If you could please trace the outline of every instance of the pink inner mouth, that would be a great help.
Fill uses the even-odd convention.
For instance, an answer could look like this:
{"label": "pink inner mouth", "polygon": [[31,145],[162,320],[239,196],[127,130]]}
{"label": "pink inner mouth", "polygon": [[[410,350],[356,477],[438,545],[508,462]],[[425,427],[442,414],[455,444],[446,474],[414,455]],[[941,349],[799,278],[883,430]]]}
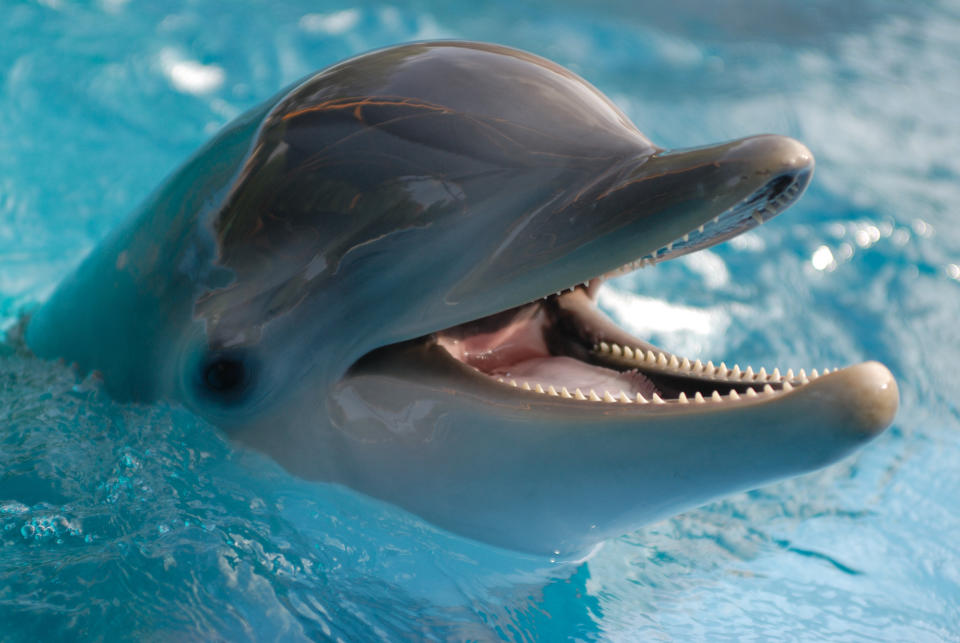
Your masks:
{"label": "pink inner mouth", "polygon": [[623,391],[635,397],[639,393],[649,398],[656,390],[652,382],[635,370],[623,372],[587,363],[575,358],[550,354],[545,335],[552,324],[543,306],[538,303],[524,308],[445,330],[437,334],[437,341],[456,359],[490,376],[530,383],[531,388],[539,384],[545,389],[552,385],[558,392],[563,386],[572,392],[579,388],[585,395],[590,391]]}

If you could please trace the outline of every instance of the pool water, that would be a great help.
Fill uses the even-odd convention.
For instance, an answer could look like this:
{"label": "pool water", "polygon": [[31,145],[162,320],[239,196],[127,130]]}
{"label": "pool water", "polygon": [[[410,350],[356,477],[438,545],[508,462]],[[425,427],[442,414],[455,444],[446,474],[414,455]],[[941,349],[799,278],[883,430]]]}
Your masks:
{"label": "pool water", "polygon": [[784,215],[726,244],[615,280],[601,294],[601,305],[624,325],[672,351],[704,360],[823,368],[878,358],[899,380],[902,406],[894,426],[856,455],[819,473],[735,496],[610,541],[586,561],[549,561],[503,552],[444,533],[410,515],[342,488],[295,480],[263,456],[243,450],[179,407],[119,405],[62,364],[41,362],[12,345],[0,345],[0,639],[296,640],[301,639],[719,640],[730,639],[960,641],[960,377],[960,120],[960,3],[850,0],[783,3],[737,0],[637,4],[618,0],[449,3],[214,2],[0,1],[0,314],[0,327],[8,330],[167,174],[225,122],[312,70],[368,49],[415,39],[451,37],[493,41],[537,52],[575,70],[608,94],[652,140],[665,147],[693,146],[768,131],[804,140],[818,159],[817,175],[804,198]]}

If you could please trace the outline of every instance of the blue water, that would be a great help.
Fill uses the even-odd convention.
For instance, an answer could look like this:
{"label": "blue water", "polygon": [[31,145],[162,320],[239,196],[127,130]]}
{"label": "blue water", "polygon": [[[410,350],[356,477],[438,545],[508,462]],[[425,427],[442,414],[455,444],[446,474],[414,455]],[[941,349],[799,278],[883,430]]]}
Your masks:
{"label": "blue water", "polygon": [[706,360],[818,368],[877,358],[898,377],[903,404],[893,428],[855,456],[824,471],[725,500],[610,541],[588,561],[553,563],[497,551],[438,531],[414,517],[341,488],[298,481],[259,455],[241,450],[181,408],[120,406],[61,364],[40,362],[11,347],[0,347],[0,639],[296,640],[311,639],[721,640],[732,639],[960,641],[960,309],[960,3],[950,2],[681,0],[640,9],[625,0],[561,0],[381,3],[156,1],[0,1],[0,328],[9,329],[173,168],[229,119],[312,70],[370,48],[420,38],[453,37],[494,41],[535,51],[574,69],[609,94],[652,139],[663,146],[690,146],[762,132],[786,133],[805,142],[818,158],[817,174],[807,195],[787,213],[733,242],[620,279],[604,290],[600,303],[624,324],[674,351]]}

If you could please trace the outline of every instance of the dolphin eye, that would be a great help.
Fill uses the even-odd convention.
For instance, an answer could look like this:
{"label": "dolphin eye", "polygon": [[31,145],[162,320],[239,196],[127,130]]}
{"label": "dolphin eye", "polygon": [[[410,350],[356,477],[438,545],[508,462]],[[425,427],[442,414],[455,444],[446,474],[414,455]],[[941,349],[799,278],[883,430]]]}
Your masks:
{"label": "dolphin eye", "polygon": [[252,376],[249,360],[240,354],[232,354],[219,353],[209,356],[202,366],[202,384],[210,393],[224,397],[233,397],[242,393],[250,386]]}

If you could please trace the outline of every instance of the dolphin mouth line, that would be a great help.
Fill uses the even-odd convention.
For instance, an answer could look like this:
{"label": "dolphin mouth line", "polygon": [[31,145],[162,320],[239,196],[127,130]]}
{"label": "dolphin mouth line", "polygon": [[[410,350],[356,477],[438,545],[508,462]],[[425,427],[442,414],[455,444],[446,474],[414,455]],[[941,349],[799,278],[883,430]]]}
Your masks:
{"label": "dolphin mouth line", "polygon": [[[597,279],[568,293],[509,311],[510,316],[504,314],[437,333],[432,340],[444,348],[450,357],[466,365],[470,372],[497,386],[509,387],[537,395],[545,395],[581,401],[629,404],[696,404],[712,402],[729,403],[782,395],[806,385],[832,369],[804,371],[773,369],[720,365],[675,355],[640,339],[629,336],[595,306],[595,298],[590,293],[600,287]],[[495,329],[476,330],[484,325],[503,323]]]}
{"label": "dolphin mouth line", "polygon": [[489,385],[501,390],[508,388],[534,396],[543,395],[589,403],[676,405],[712,403],[742,403],[784,396],[832,370],[773,369],[720,365],[671,354],[622,330],[595,306],[599,286],[608,278],[642,268],[716,244],[755,227],[789,207],[802,194],[811,173],[804,169],[776,177],[747,198],[664,246],[636,260],[578,284],[524,305],[433,333],[412,342],[443,348],[435,357],[458,363],[463,377],[470,378],[472,387]]}

